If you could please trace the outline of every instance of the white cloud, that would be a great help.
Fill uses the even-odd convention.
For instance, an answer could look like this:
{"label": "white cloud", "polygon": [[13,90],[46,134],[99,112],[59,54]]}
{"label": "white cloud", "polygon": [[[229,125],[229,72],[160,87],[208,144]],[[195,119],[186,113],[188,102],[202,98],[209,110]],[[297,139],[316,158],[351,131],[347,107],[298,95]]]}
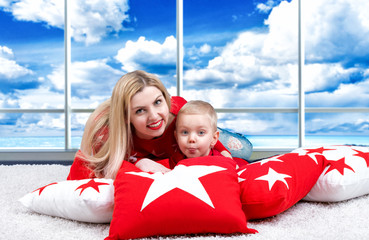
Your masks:
{"label": "white cloud", "polygon": [[246,133],[250,135],[255,134],[262,133],[268,130],[271,126],[271,124],[275,125],[275,122],[266,120],[267,119],[259,119],[251,118],[249,113],[248,115],[243,115],[240,117],[236,118],[232,120],[219,121],[218,127],[229,129],[231,129],[234,131],[241,133]]}
{"label": "white cloud", "polygon": [[296,122],[293,122],[294,117],[290,115],[288,116],[281,114],[267,113],[269,114],[261,114],[250,113],[246,114],[235,114],[231,120],[228,116],[222,121],[222,114],[218,114],[219,118],[220,118],[218,126],[222,128],[227,128],[237,132],[249,135],[292,135],[296,134],[297,130],[297,126]]}
{"label": "white cloud", "polygon": [[17,97],[17,101],[16,101],[19,108],[29,109],[38,108],[46,109],[51,108],[56,108],[63,109],[64,107],[64,93],[57,93],[53,91],[46,87],[40,87],[42,88],[34,89],[16,90],[14,95]]}
{"label": "white cloud", "polygon": [[[83,62],[74,62],[72,65],[71,78],[73,90],[72,99],[73,107],[78,108],[84,108],[89,107],[94,108],[100,103],[109,97],[111,94],[112,89],[115,84],[123,74],[121,71],[114,69],[108,65],[106,59],[100,59]],[[39,80],[43,82],[42,86],[36,89],[19,89],[12,93],[12,96],[4,95],[7,100],[0,102],[0,107],[3,106],[28,109],[31,108],[39,108],[43,109],[52,108],[64,109],[64,66],[56,66],[51,74],[50,74],[45,78],[39,78]]]}
{"label": "white cloud", "polygon": [[0,72],[0,77],[3,77],[9,79],[14,79],[28,74],[32,74],[32,71],[28,69],[17,64],[16,61],[3,58],[0,57],[0,67],[1,65]]}
{"label": "white cloud", "polygon": [[[245,32],[240,34],[236,40],[226,45],[220,55],[209,61],[208,66],[203,69],[192,69],[185,72],[184,77],[185,81],[190,85],[197,85],[200,83],[206,83],[210,81],[213,88],[217,84],[227,83],[232,84],[241,84],[248,87],[253,86],[259,88],[264,84],[267,89],[281,85],[281,86],[285,87],[286,84],[290,84],[293,79],[294,70],[291,66],[290,60],[279,59],[268,54],[264,54],[264,49],[266,45],[267,35],[264,33]],[[274,81],[274,86],[269,86],[271,81]],[[263,83],[261,80],[267,80]]]}
{"label": "white cloud", "polygon": [[306,46],[306,55],[308,59],[328,61],[330,60],[341,61],[354,56],[359,57],[365,56],[369,54],[369,42],[367,41],[369,34],[369,17],[366,10],[369,9],[369,2],[365,0],[352,1],[348,0],[329,0],[323,1],[316,0],[304,2],[304,17],[306,24],[305,32]]}
{"label": "white cloud", "polygon": [[123,21],[130,21],[129,17],[126,13],[129,9],[128,0],[111,0],[107,1],[103,0],[98,0],[88,1],[81,0],[77,1],[71,1],[72,5],[71,7],[72,13],[72,23],[73,36],[76,41],[86,42],[88,44],[98,42],[110,32],[116,33],[125,29],[122,24]]}
{"label": "white cloud", "polygon": [[[71,68],[71,81],[74,93],[78,96],[86,98],[87,97],[95,95],[101,96],[102,95],[110,95],[112,89],[115,84],[123,74],[123,72],[113,68],[107,64],[108,59],[98,59],[84,62],[73,62]],[[64,75],[64,66],[56,66],[51,74],[48,75],[47,78],[55,89],[59,90],[63,90],[65,86]]]}
{"label": "white cloud", "polygon": [[200,50],[200,53],[205,54],[209,53],[211,50],[211,46],[210,45],[205,43],[205,44],[202,45],[199,50]]}
{"label": "white cloud", "polygon": [[145,37],[140,37],[136,42],[132,41],[127,41],[125,47],[119,50],[115,58],[122,64],[122,69],[128,72],[139,69],[144,69],[144,66],[154,65],[158,65],[162,67],[164,65],[175,65],[176,59],[176,39],[172,36],[168,36],[162,44],[152,40],[146,40]]}
{"label": "white cloud", "polygon": [[1,78],[12,79],[16,79],[16,78],[30,74],[34,73],[30,70],[18,64],[14,59],[14,55],[12,49],[9,48],[5,46],[0,46],[0,76]]}
{"label": "white cloud", "polygon": [[[351,136],[359,134],[365,134],[365,135],[369,134],[369,122],[367,116],[367,114],[363,113],[349,113],[341,114],[329,113],[327,114],[322,114],[318,117],[312,120],[309,120],[309,128],[306,129],[309,134],[323,133],[328,135],[337,134],[345,134],[350,133],[347,135]],[[341,144],[354,144],[351,142],[345,142]]]}
{"label": "white cloud", "polygon": [[186,59],[183,61],[188,65],[191,63],[187,60],[193,61],[193,63],[195,66],[199,66],[207,62],[204,57],[205,56],[214,53],[212,52],[217,53],[219,52],[217,48],[213,47],[206,43],[205,43],[199,47],[197,47],[194,45],[190,47],[184,48],[185,52],[184,54]]}
{"label": "white cloud", "polygon": [[[123,21],[130,21],[127,11],[129,10],[128,0],[111,0],[107,1],[101,0],[93,0],[89,1],[77,0],[69,1],[71,13],[71,23],[72,35],[75,41],[82,42],[89,44],[98,42],[109,33],[116,33],[125,29],[122,24]],[[20,0],[16,1],[0,1],[0,7],[4,7],[4,10],[12,13],[17,20],[25,21],[40,22],[44,23],[48,26],[59,28],[64,28],[64,1],[58,0]]]}
{"label": "white cloud", "polygon": [[[259,92],[254,92],[247,89],[216,89],[184,90],[183,97],[188,100],[199,99],[210,102],[216,108],[230,107],[233,108],[242,107],[246,105],[252,107],[263,107],[267,106],[282,107],[296,107],[298,100],[296,95],[280,94],[278,90],[271,90]],[[297,134],[297,123],[296,114],[284,113],[237,113],[233,114],[227,113],[218,113],[220,127],[226,128],[249,135],[290,134],[292,135]],[[330,133],[335,133],[342,134],[342,128],[352,127],[352,133],[368,132],[367,126],[368,122],[367,114],[363,113],[354,114],[350,113],[342,114],[314,114],[310,113],[306,115],[306,121],[307,125],[306,130],[310,133],[330,131]],[[326,92],[311,94],[306,97],[311,106],[346,106],[346,104],[350,104],[359,106],[369,102],[369,80],[358,84],[343,84],[333,93]],[[168,89],[172,95],[175,95],[175,87]]]}
{"label": "white cloud", "polygon": [[[55,67],[51,74],[47,75],[47,79],[50,80],[51,84],[57,89],[59,90],[63,90],[65,85],[64,69],[64,65],[60,65],[60,66]],[[72,81],[74,81],[73,78]]]}
{"label": "white cloud", "polygon": [[40,120],[37,122],[37,126],[44,129],[52,128],[55,129],[64,129],[65,127],[64,117],[56,118],[52,116],[48,115],[42,115]]}
{"label": "white cloud", "polygon": [[9,48],[5,46],[0,46],[0,57],[13,57],[13,53],[12,49]]}
{"label": "white cloud", "polygon": [[[272,9],[265,23],[269,31],[261,31],[249,30],[242,33],[233,41],[228,43],[223,49],[220,55],[210,60],[205,68],[201,69],[192,68],[184,73],[185,82],[193,86],[200,86],[218,88],[225,84],[229,87],[233,86],[245,87],[249,90],[246,99],[250,98],[254,95],[258,95],[262,99],[269,99],[270,91],[275,90],[275,102],[271,106],[278,104],[284,99],[283,95],[297,94],[297,0],[289,2],[284,1]],[[304,72],[305,91],[333,91],[345,84],[350,84],[349,78],[350,74],[366,70],[358,67],[345,68],[346,61],[344,56],[350,56],[349,59],[367,58],[369,51],[369,43],[366,39],[369,35],[369,17],[365,10],[369,8],[369,2],[364,0],[354,2],[346,0],[334,1],[329,5],[326,1],[313,0],[304,2],[306,51],[307,62]],[[267,6],[273,6],[274,2],[270,1]],[[253,106],[249,101],[245,101],[248,106]]]}
{"label": "white cloud", "polygon": [[3,8],[9,7],[9,6],[12,1],[13,0],[0,0],[0,7],[5,7]]}
{"label": "white cloud", "polygon": [[309,64],[305,66],[304,71],[306,78],[304,82],[304,87],[305,91],[310,92],[328,91],[329,92],[336,89],[343,84],[350,83],[349,78],[350,80],[350,75],[356,72],[360,71],[360,69],[354,68],[343,68],[341,64],[335,63],[329,64],[331,63],[321,64],[316,63],[314,64]]}
{"label": "white cloud", "polygon": [[52,0],[22,0],[20,1],[12,1],[9,11],[11,11],[14,17],[18,20],[38,22],[43,22],[47,23],[47,25],[55,27],[62,28],[64,23],[64,1]]}
{"label": "white cloud", "polygon": [[275,3],[280,1],[269,0],[265,3],[258,3],[256,7],[256,9],[260,12],[264,13],[268,13],[277,3]]}
{"label": "white cloud", "polygon": [[[12,131],[11,132],[12,136],[19,136],[17,135],[24,136],[63,136],[64,132],[64,114],[50,114],[24,114],[18,118],[16,123],[17,129]],[[5,128],[5,132],[10,130]]]}
{"label": "white cloud", "polygon": [[[192,90],[185,90],[183,93],[183,97],[188,100],[192,100],[199,99],[210,102],[216,108],[222,108],[226,107],[231,108],[254,107],[268,107],[272,106],[279,107],[295,107],[298,100],[296,95],[286,94],[280,94],[278,90],[274,89],[266,90],[258,92],[253,91],[247,88],[239,89],[236,87],[233,88],[213,89],[208,88]],[[175,96],[175,89],[170,88],[170,93]]]}
{"label": "white cloud", "polygon": [[[5,95],[0,92],[0,108],[4,108],[5,106]],[[0,116],[0,119],[4,118],[4,116],[2,113]]]}
{"label": "white cloud", "polygon": [[267,58],[269,57],[274,63],[297,62],[297,48],[298,38],[297,33],[298,25],[297,2],[298,1],[294,0],[290,2],[282,1],[279,6],[274,7],[265,23],[268,27],[269,31],[266,34],[265,39],[262,50],[262,57]]}
{"label": "white cloud", "polygon": [[311,93],[306,96],[306,100],[310,106],[334,106],[343,107],[347,106],[366,107],[369,100],[369,77],[367,80],[354,84],[340,84],[338,88],[333,92],[321,92]]}

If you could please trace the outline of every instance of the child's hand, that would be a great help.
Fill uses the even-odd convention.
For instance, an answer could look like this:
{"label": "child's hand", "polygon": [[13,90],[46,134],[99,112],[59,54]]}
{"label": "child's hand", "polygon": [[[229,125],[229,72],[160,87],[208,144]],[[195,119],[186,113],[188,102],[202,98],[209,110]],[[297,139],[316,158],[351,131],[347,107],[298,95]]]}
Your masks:
{"label": "child's hand", "polygon": [[142,171],[147,172],[153,172],[151,173],[160,172],[165,173],[170,171],[170,169],[152,160],[147,158],[144,158],[136,162],[135,166],[142,170]]}
{"label": "child's hand", "polygon": [[224,151],[221,152],[222,155],[229,158],[233,159],[230,153],[229,152],[224,150]]}

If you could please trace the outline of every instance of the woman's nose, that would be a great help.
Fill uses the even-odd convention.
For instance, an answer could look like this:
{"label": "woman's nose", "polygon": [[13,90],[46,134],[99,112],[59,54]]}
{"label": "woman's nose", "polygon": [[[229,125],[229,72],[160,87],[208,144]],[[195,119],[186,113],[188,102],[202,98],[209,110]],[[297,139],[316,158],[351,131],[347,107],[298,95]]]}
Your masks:
{"label": "woman's nose", "polygon": [[158,115],[158,112],[155,110],[151,109],[150,111],[149,109],[149,116],[150,120],[156,120]]}

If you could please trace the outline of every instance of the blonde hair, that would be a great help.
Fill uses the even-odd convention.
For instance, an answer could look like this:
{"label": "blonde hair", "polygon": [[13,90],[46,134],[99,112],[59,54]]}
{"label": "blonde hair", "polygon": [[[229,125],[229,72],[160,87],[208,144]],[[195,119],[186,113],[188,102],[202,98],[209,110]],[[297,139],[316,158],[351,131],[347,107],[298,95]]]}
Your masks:
{"label": "blonde hair", "polygon": [[217,114],[215,110],[212,106],[212,105],[204,101],[198,100],[192,100],[190,101],[189,101],[182,107],[178,113],[177,118],[178,119],[179,118],[181,114],[187,114],[192,115],[197,114],[195,115],[201,114],[201,115],[205,114],[209,116],[211,123],[210,121],[211,126],[215,133],[217,130]]}
{"label": "blonde hair", "polygon": [[[130,120],[130,112],[131,100],[134,95],[142,90],[147,86],[153,86],[158,88],[162,92],[169,109],[170,107],[170,96],[160,79],[154,75],[140,70],[138,70],[126,74],[122,76],[114,87],[111,98],[102,103],[90,116],[86,124],[81,144],[81,150],[89,166],[94,172],[97,177],[102,177],[114,179],[124,160],[128,160],[133,147],[132,132]],[[109,133],[107,140],[95,154],[94,150],[97,144],[99,144],[99,133],[104,127],[108,127]]]}

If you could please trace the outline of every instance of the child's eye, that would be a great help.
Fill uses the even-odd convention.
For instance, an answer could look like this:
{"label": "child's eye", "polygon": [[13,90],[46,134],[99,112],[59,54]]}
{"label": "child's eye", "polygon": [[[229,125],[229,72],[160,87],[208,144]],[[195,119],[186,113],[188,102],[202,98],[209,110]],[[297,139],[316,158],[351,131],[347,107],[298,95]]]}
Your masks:
{"label": "child's eye", "polygon": [[181,131],[182,135],[187,135],[188,133],[188,131],[187,130],[183,130]]}
{"label": "child's eye", "polygon": [[207,132],[204,131],[199,131],[199,135],[203,135]]}

